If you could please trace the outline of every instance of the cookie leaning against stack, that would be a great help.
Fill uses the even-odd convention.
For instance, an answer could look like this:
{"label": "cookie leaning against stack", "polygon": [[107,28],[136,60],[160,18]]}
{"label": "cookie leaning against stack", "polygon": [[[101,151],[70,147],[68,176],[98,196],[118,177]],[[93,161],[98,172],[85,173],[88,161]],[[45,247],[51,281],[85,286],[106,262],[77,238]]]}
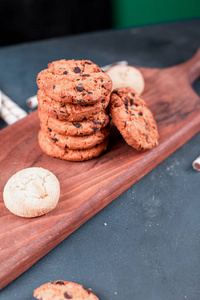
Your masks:
{"label": "cookie leaning against stack", "polygon": [[38,95],[38,109],[41,126],[39,134],[39,143],[42,150],[48,155],[71,161],[81,161],[90,159],[99,155],[106,150],[108,144],[109,126],[109,119],[107,107],[109,103],[112,86],[112,82],[109,76],[105,73],[95,64],[88,60],[61,60],[50,63],[47,69],[40,72],[37,77],[37,83],[39,88]]}
{"label": "cookie leaning against stack", "polygon": [[143,98],[139,95],[133,89],[128,87],[120,88],[114,90],[111,95],[110,103],[109,107],[111,116],[114,123],[120,132],[127,143],[134,148],[139,151],[146,150],[150,149],[158,145],[158,140],[159,136],[156,122],[154,119],[153,115]]}

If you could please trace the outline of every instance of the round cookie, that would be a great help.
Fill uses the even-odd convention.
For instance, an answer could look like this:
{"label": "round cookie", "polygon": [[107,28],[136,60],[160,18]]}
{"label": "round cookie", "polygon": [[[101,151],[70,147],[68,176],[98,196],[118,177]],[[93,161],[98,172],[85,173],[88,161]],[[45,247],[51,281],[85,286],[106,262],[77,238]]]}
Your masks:
{"label": "round cookie", "polygon": [[49,64],[48,63],[48,68],[40,72],[37,77],[37,81],[38,87],[50,97],[56,101],[64,103],[71,103],[83,105],[90,104],[90,105],[100,101],[109,95],[111,91],[112,87],[112,82],[108,74],[102,71],[97,65],[92,62],[88,60],[66,60],[64,59],[59,61],[55,61]]}
{"label": "round cookie", "polygon": [[105,127],[109,122],[109,115],[102,111],[81,122],[75,122],[61,121],[58,119],[53,118],[43,113],[39,110],[38,111],[39,118],[41,122],[42,123],[47,126],[48,130],[50,131],[52,130],[58,133],[73,136],[81,136],[93,134],[93,133],[98,131]]}
{"label": "round cookie", "polygon": [[148,108],[145,102],[133,89],[129,88],[120,88],[113,91],[111,95],[110,106],[110,113],[114,123],[128,144],[137,150],[145,150],[150,149],[158,144],[158,139],[159,137],[156,123],[153,116],[152,112]]}
{"label": "round cookie", "polygon": [[33,296],[37,299],[40,300],[64,300],[68,299],[79,300],[99,300],[99,299],[90,288],[86,290],[83,287],[83,286],[76,283],[66,281],[58,280],[60,281],[55,281],[52,285],[50,282],[43,285],[34,290]]}
{"label": "round cookie", "polygon": [[3,195],[5,206],[14,214],[18,216],[23,217],[30,218],[40,216],[46,214],[56,207],[60,196],[60,185],[58,180],[56,176],[48,170],[38,167],[34,167],[21,170],[15,174],[9,179],[4,188]]}
{"label": "round cookie", "polygon": [[109,75],[112,80],[113,84],[113,90],[117,88],[126,87],[130,87],[134,89],[138,94],[141,94],[143,92],[145,85],[143,76],[141,72],[136,68],[132,66],[114,65],[116,66],[111,67],[106,73]]}
{"label": "round cookie", "polygon": [[65,160],[74,161],[83,161],[91,159],[100,155],[101,153],[107,149],[108,143],[108,138],[107,138],[101,143],[92,148],[85,150],[71,150],[66,148],[60,147],[57,145],[50,139],[47,136],[44,132],[40,130],[38,136],[38,138],[39,144],[43,152],[44,152],[48,155]]}
{"label": "round cookie", "polygon": [[38,109],[43,113],[45,113],[52,117],[60,120],[71,121],[71,122],[76,121],[81,121],[90,117],[96,114],[101,111],[105,111],[105,110],[108,106],[110,98],[110,95],[98,102],[93,105],[84,105],[86,106],[75,104],[63,104],[60,102],[53,101],[51,98],[46,95],[40,90],[38,92]]}
{"label": "round cookie", "polygon": [[67,136],[56,132],[51,130],[43,124],[40,125],[41,129],[49,139],[50,139],[57,145],[64,148],[74,150],[84,150],[92,148],[98,144],[102,143],[103,140],[108,137],[109,133],[109,126],[106,127],[97,132],[93,132],[93,134],[86,136]]}

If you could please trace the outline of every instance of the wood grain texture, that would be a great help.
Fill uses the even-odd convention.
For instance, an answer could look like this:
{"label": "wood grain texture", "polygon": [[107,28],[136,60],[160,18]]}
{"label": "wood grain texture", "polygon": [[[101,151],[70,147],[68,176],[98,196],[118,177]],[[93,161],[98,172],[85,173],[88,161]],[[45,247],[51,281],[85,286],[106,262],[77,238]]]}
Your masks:
{"label": "wood grain texture", "polygon": [[[1,289],[21,274],[73,232],[117,197],[197,133],[200,129],[200,98],[194,91],[191,85],[200,75],[200,49],[190,60],[177,66],[164,69],[150,69],[140,68],[144,76],[146,84],[143,96],[153,113],[157,122],[160,136],[159,146],[149,151],[140,153],[128,146],[114,126],[112,126],[109,146],[107,151],[99,157],[86,162],[69,162],[50,157],[44,154],[39,147],[37,137],[39,126],[39,120],[36,112],[32,113],[27,117],[13,125],[6,128],[0,132],[0,169],[1,173],[0,190],[0,283]],[[53,211],[42,217],[31,219],[26,219],[18,217],[9,212],[4,205],[2,196],[4,185],[13,174],[22,169],[34,166],[38,166],[46,168],[53,172],[59,179],[61,187],[61,195],[59,203]]]}

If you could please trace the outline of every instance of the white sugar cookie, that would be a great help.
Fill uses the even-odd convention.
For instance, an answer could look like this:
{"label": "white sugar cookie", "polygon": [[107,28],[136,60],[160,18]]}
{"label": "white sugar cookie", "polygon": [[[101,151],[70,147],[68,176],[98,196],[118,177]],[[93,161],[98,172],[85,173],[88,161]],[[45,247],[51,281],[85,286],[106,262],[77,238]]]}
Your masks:
{"label": "white sugar cookie", "polygon": [[106,72],[110,77],[113,83],[113,90],[117,88],[126,87],[130,87],[134,89],[138,94],[141,94],[143,92],[145,84],[143,76],[141,72],[136,68],[132,66],[115,65],[115,66],[112,67]]}
{"label": "white sugar cookie", "polygon": [[15,215],[28,218],[40,216],[45,214],[49,212],[56,207],[60,196],[60,185],[58,180],[56,176],[48,170],[44,169],[40,167],[34,167],[21,170],[15,174],[9,179],[4,188],[3,195],[5,206]]}

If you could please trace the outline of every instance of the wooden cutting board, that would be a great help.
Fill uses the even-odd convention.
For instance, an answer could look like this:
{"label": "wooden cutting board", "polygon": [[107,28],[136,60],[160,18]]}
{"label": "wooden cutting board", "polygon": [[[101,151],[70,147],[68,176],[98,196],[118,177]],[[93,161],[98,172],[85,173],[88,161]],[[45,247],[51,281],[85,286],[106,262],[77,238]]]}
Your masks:
{"label": "wooden cutting board", "polygon": [[[146,84],[143,96],[153,113],[157,122],[160,136],[159,146],[149,151],[140,153],[128,146],[114,126],[111,127],[110,143],[106,152],[99,157],[86,162],[69,162],[50,157],[44,154],[39,147],[37,137],[39,126],[39,121],[36,111],[24,119],[0,131],[0,170],[1,174],[0,187],[0,283],[1,289],[21,274],[52,249],[73,232],[162,161],[197,133],[200,129],[200,99],[190,85],[200,76],[200,50],[188,61],[177,66],[164,69],[152,69],[140,68],[144,76]],[[46,168],[53,172],[59,179],[61,187],[61,195],[59,203],[53,211],[46,215],[38,218],[28,219],[18,217],[9,212],[3,204],[2,192],[5,184],[12,175],[21,169],[34,166],[38,166]]]}

